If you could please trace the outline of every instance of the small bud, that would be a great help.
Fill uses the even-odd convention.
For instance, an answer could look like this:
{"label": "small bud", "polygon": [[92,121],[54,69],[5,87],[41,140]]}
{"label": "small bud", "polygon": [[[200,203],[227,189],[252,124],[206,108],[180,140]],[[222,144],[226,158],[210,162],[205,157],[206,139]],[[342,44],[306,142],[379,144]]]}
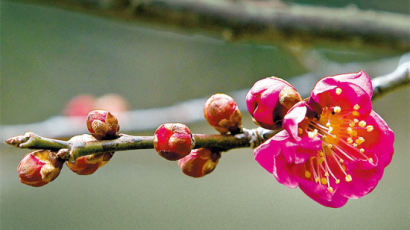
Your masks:
{"label": "small bud", "polygon": [[78,95],[70,100],[67,104],[64,111],[64,115],[68,116],[69,117],[76,117],[80,116],[81,117],[85,117],[94,107],[95,99],[93,96],[89,95]]}
{"label": "small bud", "polygon": [[206,102],[204,108],[204,114],[205,118],[211,126],[212,126],[218,131],[223,134],[230,132],[234,133],[241,129],[241,122],[242,116],[240,112],[236,103],[233,98],[225,94],[213,94]]}
{"label": "small bud", "polygon": [[191,150],[194,145],[194,141],[191,133],[189,129],[186,125],[178,123],[166,123],[159,126],[154,135],[154,147],[159,154],[163,157],[169,160],[174,161],[180,159],[189,154]]}
{"label": "small bud", "polygon": [[212,172],[215,168],[221,156],[220,152],[213,152],[209,149],[203,148],[199,148],[201,149],[196,149],[192,150],[190,154],[178,161],[178,165],[182,170],[183,173],[189,176],[194,177],[202,177]]}
{"label": "small bud", "polygon": [[117,118],[109,112],[108,111],[100,110],[93,110],[88,114],[87,121],[87,127],[89,131],[92,135],[98,139],[107,139],[114,138],[118,136],[119,127]]}
{"label": "small bud", "polygon": [[[96,154],[92,154],[84,156],[79,157],[73,162],[67,161],[66,164],[72,171],[80,175],[88,175],[93,173],[99,168],[105,165],[110,160],[114,153],[112,152],[106,152],[108,153]],[[86,134],[83,135],[75,136],[70,139],[69,141],[74,142],[90,142],[98,140],[94,137],[90,135]]]}
{"label": "small bud", "polygon": [[268,129],[276,129],[281,127],[283,118],[286,113],[293,105],[302,100],[301,97],[294,87],[287,82],[279,78],[274,77],[270,77],[258,81],[255,83],[246,96],[246,101],[248,110],[253,117],[256,124]]}
{"label": "small bud", "polygon": [[17,168],[17,171],[19,175],[20,181],[25,184],[35,187],[42,186],[50,182],[56,178],[59,174],[62,168],[64,161],[58,158],[55,152],[52,152],[48,150],[40,150],[26,154],[24,158],[20,162]]}

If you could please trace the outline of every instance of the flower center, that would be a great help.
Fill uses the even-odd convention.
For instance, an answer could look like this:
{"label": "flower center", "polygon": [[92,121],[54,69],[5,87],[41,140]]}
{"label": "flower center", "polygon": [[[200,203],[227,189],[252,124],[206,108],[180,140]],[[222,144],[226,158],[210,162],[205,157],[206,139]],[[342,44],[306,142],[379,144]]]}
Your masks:
{"label": "flower center", "polygon": [[375,160],[366,153],[366,148],[361,145],[366,141],[365,137],[359,135],[360,131],[372,132],[374,128],[372,125],[367,125],[365,121],[355,118],[360,116],[358,110],[360,106],[356,104],[351,110],[342,111],[341,107],[337,106],[323,108],[319,120],[315,118],[311,119],[307,119],[307,123],[305,130],[299,130],[300,134],[306,132],[309,138],[320,137],[322,141],[322,147],[318,154],[310,158],[305,165],[305,177],[311,179],[320,184],[327,185],[329,193],[335,192],[332,184],[339,184],[342,180],[350,183],[353,179],[346,169],[346,165],[352,162],[362,161],[366,161],[373,165]]}

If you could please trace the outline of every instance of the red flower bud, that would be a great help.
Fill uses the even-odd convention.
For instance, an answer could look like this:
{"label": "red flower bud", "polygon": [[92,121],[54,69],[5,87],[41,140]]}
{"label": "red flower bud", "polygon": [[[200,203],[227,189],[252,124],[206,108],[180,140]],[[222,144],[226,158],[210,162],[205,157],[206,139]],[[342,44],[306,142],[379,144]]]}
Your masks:
{"label": "red flower bud", "polygon": [[[88,175],[93,173],[99,168],[106,164],[110,160],[114,153],[112,152],[106,152],[108,153],[96,154],[92,154],[84,156],[79,157],[73,162],[67,161],[66,164],[72,171],[80,175]],[[75,136],[70,139],[69,141],[78,142],[90,142],[98,140],[94,137],[90,135],[86,134],[83,135]]]}
{"label": "red flower bud", "polygon": [[65,108],[64,113],[66,116],[72,117],[76,117],[80,116],[81,117],[85,117],[94,107],[95,99],[93,96],[89,95],[78,95],[70,100],[67,104]]}
{"label": "red flower bud", "polygon": [[50,182],[56,178],[59,174],[62,167],[64,161],[58,158],[55,152],[52,152],[48,150],[40,150],[26,154],[24,158],[20,162],[17,168],[17,171],[19,175],[20,181],[25,184],[35,187],[42,186]]}
{"label": "red flower bud", "polygon": [[229,132],[235,132],[241,129],[241,122],[242,116],[240,112],[236,103],[233,98],[225,94],[213,94],[206,102],[204,108],[204,114],[205,118],[211,126],[212,126],[218,131],[223,134]]}
{"label": "red flower bud", "polygon": [[191,133],[189,129],[186,125],[178,123],[166,123],[168,124],[163,124],[155,131],[154,138],[154,147],[159,154],[163,157],[169,160],[174,161],[180,159],[189,154],[191,150],[194,145],[194,141]]}
{"label": "red flower bud", "polygon": [[276,129],[281,127],[283,118],[286,113],[293,105],[302,100],[301,97],[294,87],[287,82],[279,78],[274,77],[270,77],[258,81],[255,83],[246,96],[246,101],[248,110],[253,117],[256,124],[268,129]]}
{"label": "red flower bud", "polygon": [[105,139],[114,138],[118,136],[119,127],[117,118],[109,112],[108,111],[100,110],[93,110],[88,114],[87,121],[87,127],[90,133],[98,139]]}
{"label": "red flower bud", "polygon": [[213,152],[209,149],[203,148],[199,148],[201,149],[196,149],[192,150],[190,154],[178,161],[178,165],[182,170],[183,173],[189,176],[194,177],[202,177],[212,172],[215,168],[221,156],[220,152]]}

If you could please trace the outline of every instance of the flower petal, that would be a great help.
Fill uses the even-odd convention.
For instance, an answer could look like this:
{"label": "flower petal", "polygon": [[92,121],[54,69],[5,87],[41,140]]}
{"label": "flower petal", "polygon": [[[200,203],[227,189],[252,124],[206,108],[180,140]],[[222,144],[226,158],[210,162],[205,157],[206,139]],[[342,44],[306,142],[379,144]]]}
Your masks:
{"label": "flower petal", "polygon": [[305,119],[307,112],[307,105],[305,101],[301,101],[297,103],[288,111],[288,112],[285,116],[283,122],[283,126],[286,131],[297,141],[301,140],[301,139],[298,134],[298,132],[299,124]]}
{"label": "flower petal", "polygon": [[302,191],[312,199],[320,204],[328,207],[337,208],[344,206],[347,203],[348,199],[338,193],[338,190],[336,190],[332,193],[329,192],[327,186],[325,185],[320,184],[310,180],[307,180],[300,178],[299,182],[299,186]]}
{"label": "flower petal", "polygon": [[279,154],[278,156],[274,157],[273,171],[273,175],[278,182],[290,188],[295,188],[298,186],[298,182],[293,171],[293,164],[288,163],[283,154]]}
{"label": "flower petal", "polygon": [[364,168],[359,165],[363,162],[355,162],[353,165],[349,163],[349,169],[347,172],[351,175],[352,179],[350,182],[342,181],[339,187],[339,193],[347,198],[353,199],[357,199],[365,195],[366,195],[374,189],[383,175],[383,167],[378,167],[366,170],[362,170]]}
{"label": "flower petal", "polygon": [[274,157],[281,153],[282,146],[282,142],[285,140],[289,139],[289,134],[284,130],[283,130],[271,138],[266,141],[255,149],[254,150],[254,155],[255,159],[262,167],[268,171],[268,172],[273,173],[273,161]]}
{"label": "flower petal", "polygon": [[391,162],[394,150],[393,143],[395,138],[394,133],[388,126],[386,122],[375,112],[371,111],[370,115],[365,119],[366,126],[358,130],[358,136],[363,137],[365,141],[360,145],[366,152],[366,154],[375,155],[377,156],[379,163],[382,167],[385,167]]}
{"label": "flower petal", "polygon": [[371,98],[369,95],[364,89],[357,85],[349,82],[339,82],[332,78],[327,78],[329,79],[319,81],[315,86],[313,90],[310,98],[308,104],[312,106],[320,114],[322,108],[327,107],[331,108],[337,106],[341,108],[342,113],[348,112],[346,115],[350,115],[356,117],[366,117],[370,113],[372,109]]}
{"label": "flower petal", "polygon": [[348,73],[331,76],[322,79],[323,81],[327,81],[329,77],[336,81],[341,82],[349,82],[354,84],[360,87],[371,97],[372,97],[373,91],[372,83],[370,78],[367,73],[362,70],[356,73]]}

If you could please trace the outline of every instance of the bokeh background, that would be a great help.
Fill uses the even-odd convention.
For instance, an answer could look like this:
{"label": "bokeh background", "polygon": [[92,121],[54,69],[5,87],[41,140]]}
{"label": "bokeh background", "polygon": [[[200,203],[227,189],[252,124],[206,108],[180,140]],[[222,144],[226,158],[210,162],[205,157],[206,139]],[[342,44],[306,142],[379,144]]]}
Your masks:
{"label": "bokeh background", "polygon": [[[297,189],[289,189],[279,184],[255,162],[251,149],[233,150],[224,154],[217,168],[212,174],[200,179],[192,179],[182,174],[175,162],[164,161],[152,150],[128,151],[117,153],[109,163],[91,176],[78,176],[65,168],[55,181],[41,188],[33,188],[19,183],[16,171],[17,164],[27,151],[0,144],[0,230],[38,229],[256,229],[409,229],[410,223],[409,88],[402,88],[375,101],[374,108],[387,122],[396,133],[395,154],[392,163],[386,168],[384,177],[372,193],[359,200],[352,200],[343,208],[333,209],[320,206]],[[121,94],[133,109],[159,107],[198,97],[205,97],[217,92],[228,92],[248,88],[258,79],[272,75],[290,78],[312,71],[300,62],[285,44],[261,44],[249,42],[228,42],[205,34],[135,21],[129,22],[99,17],[38,3],[2,1],[1,6],[1,53],[0,124],[5,125],[38,122],[62,113],[67,102],[76,95],[87,93],[99,96],[109,93]],[[374,47],[352,47],[346,44],[337,45],[317,44],[312,49],[334,64],[375,62],[381,60],[395,60],[383,70],[364,69],[371,74],[386,74],[394,70],[405,51]],[[408,1],[349,1],[363,8],[379,9],[408,14]],[[215,133],[204,121],[189,125],[194,133]],[[341,1],[321,1],[322,5],[341,6]],[[249,116],[244,112],[245,127],[254,127]],[[153,130],[136,133],[142,135],[150,135]],[[308,0],[297,3],[317,3]]]}

